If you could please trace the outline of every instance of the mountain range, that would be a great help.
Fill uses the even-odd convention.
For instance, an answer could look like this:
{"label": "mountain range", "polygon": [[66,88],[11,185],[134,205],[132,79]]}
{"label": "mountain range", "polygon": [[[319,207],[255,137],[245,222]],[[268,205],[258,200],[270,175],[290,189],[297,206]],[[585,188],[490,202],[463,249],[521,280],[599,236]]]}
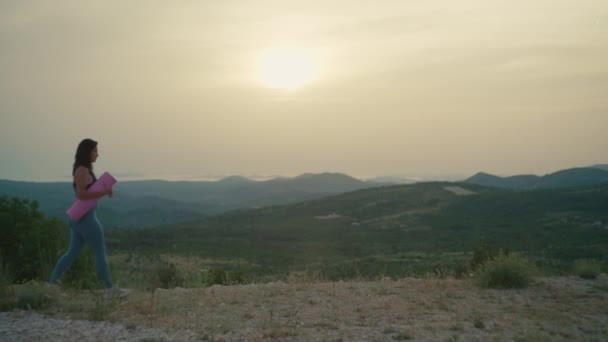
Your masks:
{"label": "mountain range", "polygon": [[[314,174],[310,173],[291,178],[280,178],[264,181],[256,181],[238,176],[227,177],[218,181],[175,181],[153,180],[120,182],[115,185],[113,198],[103,198],[98,205],[98,214],[103,217],[104,225],[110,227],[144,227],[188,221],[240,208],[251,208],[297,202],[360,189],[378,186],[382,183],[362,181],[341,173],[330,173]],[[72,185],[66,182],[31,182],[0,180],[0,195],[37,200],[43,212],[52,217],[65,218],[65,211],[74,200]]]}
{"label": "mountain range", "polygon": [[[341,173],[324,173],[318,174],[307,173],[291,178],[279,178],[263,181],[257,181],[239,176],[230,176],[217,181],[176,181],[154,180],[127,181],[116,183],[114,197],[110,199],[105,198],[99,202],[98,212],[106,227],[149,227],[196,220],[206,216],[215,215],[237,209],[255,208],[300,202],[368,188],[415,182],[415,180],[401,177],[379,177],[371,180],[363,181]],[[608,165],[604,164],[591,167],[562,170],[545,176],[525,175],[502,177],[480,172],[464,181],[465,183],[497,188],[521,190],[547,189],[600,184],[608,182]],[[66,219],[65,211],[74,200],[72,185],[67,182],[31,182],[0,180],[0,196],[16,197],[39,201],[41,210],[48,216]]]}
{"label": "mountain range", "polygon": [[566,169],[542,176],[532,175],[518,175],[506,177],[502,177],[482,172],[477,173],[463,182],[474,184],[491,187],[522,190],[543,189],[552,189],[601,184],[608,183],[608,165],[595,165],[590,167]]}

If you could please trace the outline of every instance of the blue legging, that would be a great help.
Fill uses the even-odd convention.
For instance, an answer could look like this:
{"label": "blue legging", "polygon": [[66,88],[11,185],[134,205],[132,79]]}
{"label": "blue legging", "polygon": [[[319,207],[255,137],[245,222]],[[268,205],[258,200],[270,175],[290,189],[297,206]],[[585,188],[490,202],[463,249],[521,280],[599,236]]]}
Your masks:
{"label": "blue legging", "polygon": [[113,286],[106,257],[104,235],[102,226],[97,217],[95,207],[78,221],[68,219],[71,227],[71,238],[69,247],[66,253],[60,258],[55,267],[48,283],[55,284],[60,276],[68,269],[80,253],[85,244],[89,245],[94,254],[97,273],[107,289]]}

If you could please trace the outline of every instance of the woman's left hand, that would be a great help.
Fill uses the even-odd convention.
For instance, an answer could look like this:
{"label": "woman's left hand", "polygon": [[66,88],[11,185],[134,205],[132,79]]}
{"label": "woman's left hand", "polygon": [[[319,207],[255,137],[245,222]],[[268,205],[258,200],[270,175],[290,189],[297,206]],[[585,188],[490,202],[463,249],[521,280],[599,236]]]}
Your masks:
{"label": "woman's left hand", "polygon": [[107,196],[111,198],[113,195],[113,191],[112,187],[109,187],[105,189],[105,191],[107,195]]}

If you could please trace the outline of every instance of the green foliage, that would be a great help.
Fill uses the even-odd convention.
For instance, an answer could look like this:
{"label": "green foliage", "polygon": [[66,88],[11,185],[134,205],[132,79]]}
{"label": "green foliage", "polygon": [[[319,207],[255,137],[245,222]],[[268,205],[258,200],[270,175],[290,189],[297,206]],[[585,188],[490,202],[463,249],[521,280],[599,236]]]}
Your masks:
{"label": "green foliage", "polygon": [[476,274],[476,280],[478,285],[485,288],[523,288],[529,285],[535,272],[534,267],[525,257],[515,254],[507,254],[501,253],[493,259],[487,261],[480,266]]}
{"label": "green foliage", "polygon": [[156,268],[156,283],[158,287],[166,289],[178,287],[182,287],[185,281],[183,277],[175,264],[168,262],[162,263]]}
{"label": "green foliage", "polygon": [[12,302],[13,297],[9,286],[12,282],[12,278],[9,275],[4,269],[0,268],[0,311],[8,310],[12,308]]}
{"label": "green foliage", "polygon": [[453,272],[453,276],[458,279],[461,279],[467,277],[469,273],[469,268],[464,264],[457,264],[454,268]]}
{"label": "green foliage", "polygon": [[[69,229],[64,222],[57,219],[48,219],[41,212],[37,201],[32,201],[14,198],[10,199],[0,196],[0,226],[2,230],[3,237],[0,241],[0,257],[2,261],[2,268],[11,275],[12,281],[19,283],[31,280],[47,280],[62,252],[66,251],[69,241]],[[99,283],[95,269],[93,256],[89,248],[85,247],[83,251],[60,280],[62,284],[70,288],[83,289],[92,289],[98,287]]]}
{"label": "green foliage", "polygon": [[243,284],[247,281],[246,280],[243,273],[238,271],[228,272],[228,283],[232,285],[237,284]]}
{"label": "green foliage", "polygon": [[206,279],[207,285],[212,285],[217,284],[222,285],[226,285],[228,284],[227,275],[225,271],[221,269],[217,269],[213,268],[207,271],[207,277]]}
{"label": "green foliage", "polygon": [[0,228],[2,232],[2,239],[0,239],[0,256],[2,260],[1,267],[7,270],[12,276],[14,281],[19,282],[35,279],[43,279],[49,276],[57,258],[63,230],[65,232],[65,224],[56,219],[48,219],[40,212],[38,202],[14,198],[10,199],[0,196]]}
{"label": "green foliage", "polygon": [[0,289],[0,310],[11,310],[17,308],[27,310],[31,310],[44,309],[49,307],[57,302],[57,297],[53,290],[42,283],[34,281],[30,281],[21,285],[2,286]]}
{"label": "green foliage", "polygon": [[222,269],[216,268],[212,268],[207,271],[206,284],[210,286],[215,284],[222,285],[227,285],[240,284],[245,283],[245,279],[242,272],[228,272]]}
{"label": "green foliage", "polygon": [[502,250],[504,249],[498,249],[490,245],[484,241],[477,246],[474,250],[472,260],[471,258],[470,266],[472,270],[476,270],[479,266],[486,262],[494,259],[503,252],[506,255],[510,254],[510,251],[508,249]]}
{"label": "green foliage", "polygon": [[17,295],[16,301],[16,305],[18,308],[31,310],[42,309],[49,307],[57,301],[57,299],[46,286],[41,283],[28,283],[20,288]]}
{"label": "green foliage", "polygon": [[589,259],[580,259],[575,261],[574,268],[575,273],[580,277],[586,279],[595,279],[601,272],[601,266],[599,262],[595,260]]}
{"label": "green foliage", "polygon": [[10,273],[6,267],[3,267],[4,263],[2,262],[2,258],[0,255],[0,287],[5,286],[7,286],[13,283],[13,278]]}
{"label": "green foliage", "polygon": [[66,272],[62,275],[61,284],[69,288],[78,289],[95,289],[100,287],[100,282],[96,270],[94,257],[93,253],[87,245],[78,257]]}

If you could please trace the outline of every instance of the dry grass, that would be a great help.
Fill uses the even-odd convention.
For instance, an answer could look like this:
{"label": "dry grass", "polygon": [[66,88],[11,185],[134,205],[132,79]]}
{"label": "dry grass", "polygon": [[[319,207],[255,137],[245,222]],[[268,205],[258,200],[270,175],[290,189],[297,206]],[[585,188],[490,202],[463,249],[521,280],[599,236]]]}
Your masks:
{"label": "dry grass", "polygon": [[[168,254],[162,254],[158,256],[158,262],[172,263],[179,266],[180,270],[187,272],[198,272],[210,267],[220,266],[230,264],[237,266],[258,266],[245,259],[229,259],[231,260],[222,259],[204,258],[196,256],[184,256]],[[116,253],[108,256],[110,263],[118,265],[123,264],[129,264],[131,268],[148,266],[150,265],[154,266],[154,263],[147,259],[139,256],[134,256],[130,257],[129,254],[123,253]],[[137,270],[141,270],[141,268],[136,268]]]}
{"label": "dry grass", "polygon": [[195,289],[156,290],[152,292],[135,291],[129,298],[100,308],[94,293],[69,293],[49,311],[55,315],[89,319],[95,310],[106,320],[122,323],[126,326],[145,326],[161,328],[171,331],[187,331],[203,340],[303,340],[394,341],[403,340],[457,341],[542,341],[601,340],[608,336],[608,291],[608,277],[602,274],[597,280],[586,280],[575,277],[547,278],[539,279],[527,289],[513,290],[490,290],[477,288],[469,280],[441,279],[409,279],[395,280],[385,279],[373,282],[275,283],[253,285],[223,286]]}

